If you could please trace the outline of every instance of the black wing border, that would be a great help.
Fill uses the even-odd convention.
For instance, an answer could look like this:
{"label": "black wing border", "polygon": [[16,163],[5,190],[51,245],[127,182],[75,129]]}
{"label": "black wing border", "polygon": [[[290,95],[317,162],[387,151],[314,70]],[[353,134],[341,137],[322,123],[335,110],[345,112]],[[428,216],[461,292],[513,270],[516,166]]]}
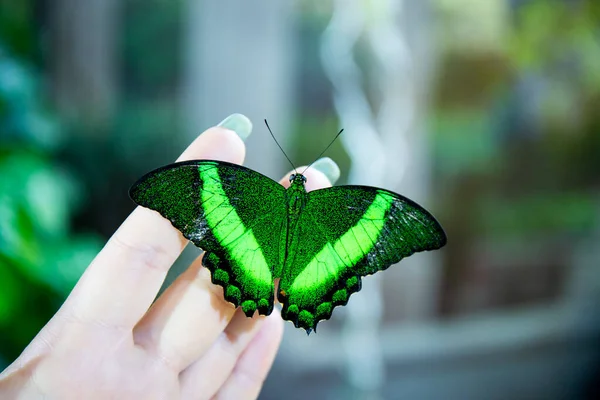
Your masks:
{"label": "black wing border", "polygon": [[440,234],[440,243],[439,247],[426,250],[425,251],[437,250],[443,247],[447,244],[447,236],[444,229],[436,217],[429,211],[415,201],[405,196],[387,189],[364,185],[341,185],[327,188],[319,189],[310,192],[310,194],[335,190],[348,189],[346,188],[365,190],[371,192],[379,193],[383,192],[388,194],[401,201],[406,202],[406,203],[422,212],[430,218],[434,222],[436,227]]}
{"label": "black wing border", "polygon": [[213,163],[220,164],[225,166],[259,175],[268,180],[269,180],[278,185],[284,190],[286,189],[278,182],[257,171],[241,165],[224,161],[209,159],[195,159],[193,160],[189,160],[172,163],[157,168],[146,173],[135,182],[130,188],[128,192],[129,197],[134,203],[138,204],[133,197],[133,192],[135,188],[148,179],[148,178],[161,172],[175,168],[189,166],[198,166],[204,163]]}

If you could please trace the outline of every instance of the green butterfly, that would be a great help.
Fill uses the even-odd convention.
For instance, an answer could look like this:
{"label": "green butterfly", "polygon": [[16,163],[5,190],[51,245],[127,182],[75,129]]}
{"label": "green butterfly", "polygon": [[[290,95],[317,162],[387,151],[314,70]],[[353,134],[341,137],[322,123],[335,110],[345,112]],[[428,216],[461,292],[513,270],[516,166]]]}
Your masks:
{"label": "green butterfly", "polygon": [[196,160],[168,165],[148,173],[131,187],[130,196],[137,204],[157,211],[171,222],[188,239],[205,251],[203,265],[210,270],[212,282],[223,287],[225,299],[238,307],[250,318],[257,309],[259,314],[270,315],[274,304],[274,280],[280,278],[277,298],[282,305],[282,317],[310,333],[320,320],[329,319],[335,306],[347,304],[350,295],[361,290],[361,277],[383,270],[416,252],[438,249],[447,243],[444,230],[431,214],[414,202],[398,194],[382,189],[363,186],[339,186],[307,192],[304,185],[307,179],[301,174],[291,175],[288,189],[267,177],[245,167],[220,161]]}

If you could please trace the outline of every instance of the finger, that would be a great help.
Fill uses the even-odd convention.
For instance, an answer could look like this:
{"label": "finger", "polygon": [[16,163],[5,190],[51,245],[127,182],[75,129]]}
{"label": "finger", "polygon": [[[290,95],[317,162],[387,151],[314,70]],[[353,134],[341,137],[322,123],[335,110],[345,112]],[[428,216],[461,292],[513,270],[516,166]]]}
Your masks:
{"label": "finger", "polygon": [[[265,318],[247,318],[240,308],[238,309],[231,322],[209,350],[200,359],[196,361],[180,374],[180,385],[182,398],[191,399],[211,399],[231,374],[240,356],[259,331],[264,322]],[[273,320],[273,324],[284,325],[278,311],[275,311],[265,319]],[[210,375],[210,379],[205,378]]]}
{"label": "finger", "polygon": [[244,351],[240,357],[234,369],[215,397],[217,399],[253,399],[257,398],[274,360],[276,353],[281,341],[283,333],[283,324],[278,321],[274,318],[267,318],[262,325],[261,329]]}
{"label": "finger", "polygon": [[[131,330],[146,311],[154,299],[165,277],[168,270],[187,242],[173,226],[156,212],[138,206],[107,243],[86,271],[66,303],[66,309],[75,319],[93,324]],[[243,161],[245,150],[243,142],[237,134],[230,130],[216,127],[206,131],[197,138],[183,154],[184,159],[207,158],[239,163]]]}
{"label": "finger", "polygon": [[153,353],[177,372],[181,371],[202,355],[223,331],[229,323],[235,312],[235,307],[224,299],[222,287],[212,284],[209,271],[202,267],[202,256],[199,256],[189,268],[174,281],[156,301],[148,312],[140,321],[133,331],[135,343]]}

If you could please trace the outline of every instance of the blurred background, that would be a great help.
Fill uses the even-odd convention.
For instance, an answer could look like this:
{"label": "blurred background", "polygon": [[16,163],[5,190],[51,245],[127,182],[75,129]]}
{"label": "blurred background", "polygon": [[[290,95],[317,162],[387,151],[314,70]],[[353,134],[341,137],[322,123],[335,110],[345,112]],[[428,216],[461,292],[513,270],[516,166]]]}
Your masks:
{"label": "blurred background", "polygon": [[[364,288],[310,337],[287,323],[284,343],[260,398],[373,399],[588,399],[600,397],[600,2],[595,0],[303,0],[295,1],[173,0],[0,0],[0,369],[13,361],[60,305],[91,259],[134,206],[126,194],[130,185],[147,170],[172,162],[196,135],[236,111],[254,120],[254,132],[248,141],[247,165],[277,180],[290,168],[261,122],[266,117],[295,164],[311,163],[342,126],[346,131],[327,153],[342,167],[342,182],[382,186],[410,197],[429,208],[447,230],[449,244],[439,252],[415,255],[383,273],[363,279]],[[198,252],[189,247],[170,273],[171,281]]]}

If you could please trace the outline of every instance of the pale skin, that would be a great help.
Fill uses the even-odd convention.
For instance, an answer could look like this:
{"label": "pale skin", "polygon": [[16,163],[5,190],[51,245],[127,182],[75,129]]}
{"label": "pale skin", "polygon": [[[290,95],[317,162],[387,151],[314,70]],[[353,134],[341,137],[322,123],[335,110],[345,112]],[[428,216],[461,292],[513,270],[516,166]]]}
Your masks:
{"label": "pale skin", "polygon": [[[210,273],[201,264],[201,256],[154,302],[169,269],[188,242],[169,222],[154,211],[137,207],[124,222],[89,266],[64,304],[13,364],[0,374],[0,398],[46,399],[253,399],[257,397],[275,357],[283,332],[283,322],[276,307],[270,316],[248,318],[238,309],[224,300],[222,288],[210,283]],[[220,127],[213,127],[201,134],[177,160],[212,159],[242,164],[245,153],[244,143],[234,132]],[[310,169],[305,172],[307,190],[330,187],[328,179],[317,170]],[[289,186],[289,174],[280,181],[285,187]]]}

